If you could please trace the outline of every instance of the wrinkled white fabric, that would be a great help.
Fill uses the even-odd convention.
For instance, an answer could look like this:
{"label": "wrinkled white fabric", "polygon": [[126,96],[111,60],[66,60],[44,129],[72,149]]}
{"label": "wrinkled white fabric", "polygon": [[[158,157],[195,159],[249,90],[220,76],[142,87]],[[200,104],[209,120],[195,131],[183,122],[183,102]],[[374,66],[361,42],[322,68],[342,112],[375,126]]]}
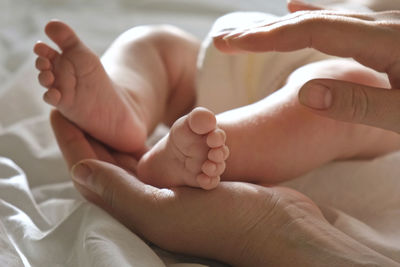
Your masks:
{"label": "wrinkled white fabric", "polygon": [[[47,40],[43,33],[43,27],[48,20],[55,17],[70,23],[86,43],[100,54],[121,31],[138,24],[170,23],[181,27],[203,38],[216,18],[226,13],[239,10],[269,12],[280,15],[285,13],[285,1],[277,0],[216,1],[212,0],[172,0],[166,1],[144,0],[119,0],[100,3],[91,1],[3,0],[0,4],[0,266],[191,266],[216,265],[206,261],[173,255],[150,246],[104,212],[83,200],[73,187],[67,170],[52,134],[48,120],[49,107],[43,103],[41,97],[43,90],[37,83],[32,46],[37,39]],[[379,252],[400,262],[400,230],[396,226],[400,225],[399,170],[400,154],[397,153],[371,161],[334,163],[323,167],[289,184],[306,194],[321,205],[329,221],[339,229]],[[257,93],[257,77],[261,77],[259,68],[253,68],[255,73],[240,82],[251,82],[253,89],[244,97],[245,101],[221,102],[222,107],[215,104],[217,109],[229,108],[255,100],[263,95]],[[205,85],[204,78],[211,77],[202,73],[198,83]],[[242,63],[234,63],[238,72],[244,68]],[[215,51],[203,55],[212,59]],[[310,60],[307,51],[303,59]],[[270,73],[270,80],[276,73]],[[268,88],[276,88],[278,83]]]}
{"label": "wrinkled white fabric", "polygon": [[68,173],[52,135],[47,116],[49,108],[42,103],[38,85],[30,86],[36,83],[35,73],[31,67],[34,63],[32,58],[27,65],[21,69],[19,76],[0,96],[0,113],[2,118],[0,128],[0,151],[3,157],[0,157],[0,266],[129,266],[133,263],[138,266],[166,266],[147,244],[103,211],[83,200],[69,181]]}
{"label": "wrinkled white fabric", "polygon": [[53,136],[48,120],[50,107],[43,103],[42,98],[43,90],[37,82],[34,58],[32,51],[34,43],[39,39],[49,41],[43,32],[44,25],[52,18],[64,20],[74,28],[85,43],[100,55],[120,33],[136,25],[169,23],[182,28],[203,39],[215,20],[225,13],[240,10],[266,10],[279,14],[285,13],[285,3],[277,0],[268,2],[257,0],[244,1],[178,0],[131,0],[97,1],[1,0],[0,5],[0,266],[181,266],[200,266],[217,264],[209,261],[174,255],[148,245],[103,211],[83,200],[73,187],[66,167]]}

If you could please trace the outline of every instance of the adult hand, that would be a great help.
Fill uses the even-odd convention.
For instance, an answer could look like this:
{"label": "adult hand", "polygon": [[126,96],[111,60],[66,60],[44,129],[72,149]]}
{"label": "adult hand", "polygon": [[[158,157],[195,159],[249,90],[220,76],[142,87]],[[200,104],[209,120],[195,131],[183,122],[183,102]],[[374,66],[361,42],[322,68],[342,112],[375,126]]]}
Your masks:
{"label": "adult hand", "polygon": [[[400,11],[391,11],[375,13],[360,13],[326,10],[318,10],[318,7],[296,1],[290,1],[289,6],[290,11],[308,10],[294,13],[263,24],[258,22],[256,26],[243,29],[238,29],[231,32],[223,32],[214,37],[214,43],[220,50],[228,52],[251,51],[255,52],[272,51],[291,51],[309,47],[316,49],[324,53],[341,57],[351,57],[360,63],[373,69],[387,74],[393,89],[400,89]],[[299,99],[301,103],[311,108],[312,111],[318,114],[345,121],[366,124],[394,131],[400,133],[400,90],[381,90],[389,88],[377,88],[335,80],[323,79],[316,79],[305,84],[299,92]]]}
{"label": "adult hand", "polygon": [[326,221],[317,207],[310,199],[296,191],[282,187],[265,187],[252,184],[232,182],[222,182],[215,190],[207,191],[186,187],[180,187],[168,189],[160,189],[143,183],[134,176],[136,160],[127,154],[112,152],[101,144],[84,135],[82,131],[66,119],[57,111],[52,111],[51,120],[57,140],[69,167],[72,168],[73,180],[76,187],[84,197],[105,209],[133,231],[161,247],[171,251],[215,259],[234,265],[245,266],[293,266],[326,266],[349,265],[369,261],[395,267],[395,263],[364,246],[335,229]]}

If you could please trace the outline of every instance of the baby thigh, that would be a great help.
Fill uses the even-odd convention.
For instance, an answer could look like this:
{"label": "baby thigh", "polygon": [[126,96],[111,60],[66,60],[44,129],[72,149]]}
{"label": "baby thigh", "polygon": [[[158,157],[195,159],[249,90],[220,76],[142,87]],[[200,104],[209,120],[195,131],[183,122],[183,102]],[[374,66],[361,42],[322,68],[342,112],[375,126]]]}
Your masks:
{"label": "baby thigh", "polygon": [[336,79],[370,86],[386,88],[390,87],[389,81],[385,75],[381,74],[354,61],[349,59],[331,59],[316,62],[305,65],[295,70],[289,77],[287,81],[287,86],[289,83],[292,90],[295,86],[300,87],[305,83],[313,79]]}
{"label": "baby thigh", "polygon": [[389,152],[394,150],[393,142],[400,144],[398,135],[368,126],[351,124],[334,120],[316,115],[300,104],[297,95],[303,84],[313,79],[322,78],[346,80],[351,82],[367,84],[372,86],[387,87],[388,83],[385,77],[350,60],[338,60],[334,59],[312,63],[299,68],[290,75],[282,88],[271,95],[253,104],[226,112],[218,116],[219,125],[227,132],[227,144],[231,152],[227,162],[227,168],[222,178],[226,180],[237,180],[264,183],[270,183],[281,182],[301,175],[323,164],[336,159],[343,159],[355,157],[370,157]]}
{"label": "baby thigh", "polygon": [[[318,62],[306,65],[293,72],[288,80],[288,84],[294,84],[288,87],[294,89],[297,98],[298,91],[304,83],[312,79],[333,79],[342,80],[357,84],[380,88],[391,88],[390,82],[385,74],[379,73],[352,60],[348,59],[332,59]],[[354,124],[344,123],[338,122],[343,125],[342,131],[345,133],[346,143],[350,144],[343,150],[340,158],[370,158],[385,154],[396,150],[400,148],[400,135],[392,132],[369,126]]]}

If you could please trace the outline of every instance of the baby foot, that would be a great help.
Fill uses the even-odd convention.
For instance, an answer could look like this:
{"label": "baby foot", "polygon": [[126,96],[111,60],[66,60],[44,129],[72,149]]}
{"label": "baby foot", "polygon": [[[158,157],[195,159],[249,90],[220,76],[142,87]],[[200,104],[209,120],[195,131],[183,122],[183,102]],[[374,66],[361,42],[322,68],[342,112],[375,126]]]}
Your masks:
{"label": "baby foot", "polygon": [[148,152],[142,157],[138,164],[138,174],[139,178],[148,183],[160,187],[185,185],[207,189],[212,189],[216,187],[220,180],[220,176],[225,169],[225,161],[229,155],[229,151],[225,143],[226,136],[224,131],[217,126],[214,114],[210,111],[204,108],[196,108],[187,115],[182,117],[175,122],[172,127],[169,134],[162,139]]}
{"label": "baby foot", "polygon": [[45,31],[49,38],[55,42],[61,50],[61,54],[43,42],[38,42],[33,49],[38,56],[36,66],[40,73],[38,77],[40,84],[48,89],[44,96],[44,100],[55,107],[66,117],[94,137],[120,151],[132,152],[140,150],[144,147],[145,140],[147,136],[146,128],[134,99],[128,95],[127,91],[113,83],[107,74],[100,61],[99,57],[83,44],[73,30],[67,25],[59,21],[51,21],[45,26]]}

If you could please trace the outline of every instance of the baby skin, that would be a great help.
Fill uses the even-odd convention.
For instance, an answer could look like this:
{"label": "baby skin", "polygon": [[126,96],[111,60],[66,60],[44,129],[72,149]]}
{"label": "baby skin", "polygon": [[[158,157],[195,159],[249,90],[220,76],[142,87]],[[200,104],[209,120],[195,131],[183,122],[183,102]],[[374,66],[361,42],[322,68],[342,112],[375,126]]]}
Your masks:
{"label": "baby skin", "polygon": [[[154,122],[157,110],[147,110],[146,93],[151,92],[152,88],[142,77],[146,77],[146,73],[135,72],[134,68],[127,67],[133,77],[130,83],[136,85],[141,92],[148,90],[143,94],[137,93],[136,88],[131,89],[112,79],[103,66],[100,59],[81,41],[69,26],[59,21],[53,21],[47,24],[45,31],[49,38],[55,42],[61,50],[61,54],[43,42],[38,42],[33,49],[38,56],[36,66],[40,73],[38,77],[40,84],[47,88],[43,98],[47,103],[54,106],[67,118],[83,129],[92,136],[117,150],[142,154],[146,152],[145,143],[147,135],[158,122]],[[169,135],[161,140],[154,148],[144,154],[138,165],[138,173],[140,177],[157,177],[159,187],[165,185],[172,186],[186,185],[208,189],[214,188],[218,183],[225,168],[225,161],[229,154],[229,150],[225,145],[225,132],[217,126],[214,114],[205,108],[196,108],[187,115],[183,116],[172,125]],[[160,97],[156,92],[152,92],[153,97]],[[166,122],[172,116],[167,114]],[[134,41],[140,45],[141,39]],[[162,92],[161,96],[166,94]]]}
{"label": "baby skin", "polygon": [[139,177],[150,179],[155,183],[162,185],[168,180],[169,186],[181,185],[183,177],[184,184],[195,187],[199,186],[204,189],[211,189],[216,187],[220,180],[220,176],[225,169],[225,161],[228,157],[229,151],[225,143],[226,137],[224,131],[217,126],[216,119],[212,112],[204,108],[195,108],[195,109],[188,114],[178,119],[172,126],[168,135],[162,139],[147,153],[140,160],[138,166],[138,173]]}
{"label": "baby skin", "polygon": [[138,150],[142,148],[146,138],[146,129],[143,116],[139,109],[132,103],[134,99],[120,86],[112,81],[101,64],[100,60],[89,48],[85,46],[68,26],[60,22],[55,21],[48,24],[45,30],[47,34],[61,49],[61,54],[46,44],[39,42],[34,46],[34,52],[38,55],[36,66],[40,73],[38,78],[41,85],[48,89],[44,96],[44,100],[58,109],[67,118],[74,122],[91,135],[115,148],[123,151]]}
{"label": "baby skin", "polygon": [[[137,169],[138,177],[145,182],[160,187],[167,187],[185,185],[207,189],[215,188],[221,179],[268,184],[280,182],[296,177],[325,163],[337,159],[374,157],[400,148],[400,137],[394,133],[366,126],[343,123],[314,115],[298,103],[297,92],[302,85],[309,80],[317,78],[339,79],[381,87],[389,87],[387,80],[370,70],[348,60],[330,60],[307,65],[295,71],[280,90],[254,104],[220,114],[216,117],[210,110],[195,107],[195,85],[196,62],[199,42],[189,35],[175,28],[166,27],[139,27],[125,33],[110,47],[101,60],[83,44],[71,28],[62,22],[52,20],[45,28],[46,34],[61,48],[61,53],[40,42],[33,48],[38,57],[36,64],[39,71],[39,82],[48,89],[44,96],[45,101],[59,109],[62,114],[95,138],[115,149],[136,154],[141,157]],[[170,132],[147,152],[144,141],[160,121],[172,126]]]}

